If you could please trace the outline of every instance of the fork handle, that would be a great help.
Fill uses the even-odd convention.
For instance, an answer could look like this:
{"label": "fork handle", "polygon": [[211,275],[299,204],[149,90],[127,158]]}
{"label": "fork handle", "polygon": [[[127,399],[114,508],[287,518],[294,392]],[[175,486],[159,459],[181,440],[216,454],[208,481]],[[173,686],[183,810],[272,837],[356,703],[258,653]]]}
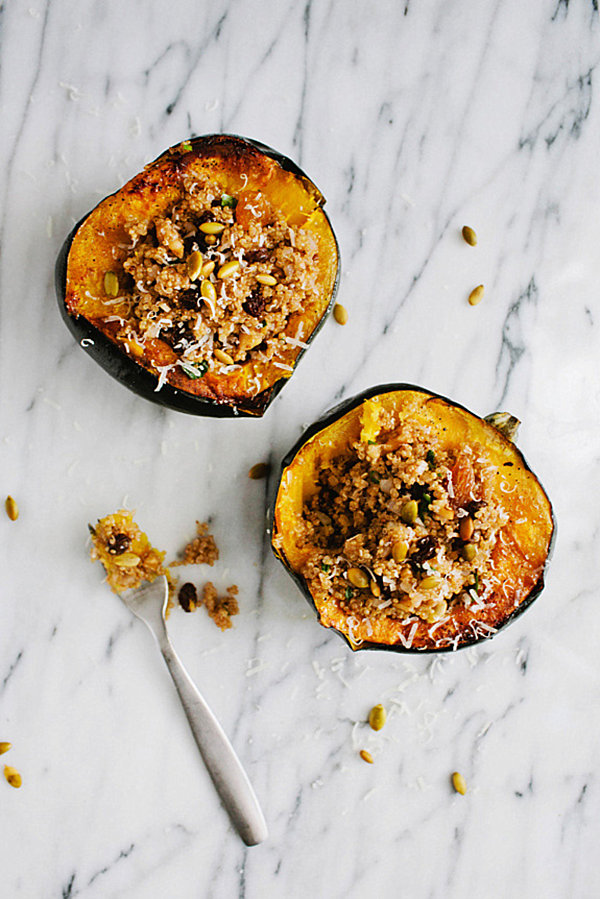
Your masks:
{"label": "fork handle", "polygon": [[209,773],[234,826],[247,846],[257,845],[266,838],[268,833],[265,820],[254,791],[236,754],[224,731],[182,664],[166,634],[159,642],[160,651],[172,677],[196,742]]}

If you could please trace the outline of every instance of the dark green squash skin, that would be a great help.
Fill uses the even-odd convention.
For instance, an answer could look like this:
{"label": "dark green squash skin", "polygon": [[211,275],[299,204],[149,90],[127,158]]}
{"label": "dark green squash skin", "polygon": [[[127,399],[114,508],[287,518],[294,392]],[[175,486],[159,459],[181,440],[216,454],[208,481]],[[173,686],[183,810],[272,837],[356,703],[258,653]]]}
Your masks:
{"label": "dark green squash skin", "polygon": [[[105,371],[130,390],[147,400],[163,407],[198,416],[225,418],[242,417],[258,418],[262,416],[290,378],[280,378],[273,386],[254,397],[249,397],[234,405],[227,401],[218,401],[189,394],[166,383],[157,391],[158,377],[121,351],[114,343],[82,316],[71,314],[65,304],[68,257],[75,235],[92,210],[75,225],[62,246],[55,265],[55,285],[57,301],[62,319],[75,339],[82,347]],[[193,148],[212,141],[217,142],[228,139],[240,142],[240,148],[251,147],[277,162],[281,168],[303,181],[320,196],[320,192],[311,180],[292,160],[261,142],[231,134],[197,136],[188,141]],[[328,305],[319,322],[307,341],[308,347],[301,349],[295,361],[293,376],[300,361],[323,326],[333,307],[339,284],[341,268],[339,246],[326,212],[321,209],[331,229],[337,255],[337,270]],[[160,154],[154,162],[180,147],[180,143]]]}
{"label": "dark green squash skin", "polygon": [[[387,383],[372,387],[340,403],[323,414],[320,418],[307,428],[282,460],[277,478],[274,483],[269,508],[268,531],[272,552],[298,587],[318,618],[319,614],[305,579],[289,565],[287,561],[272,544],[275,527],[275,510],[277,495],[284,472],[304,445],[318,433],[371,397],[389,392],[407,390],[418,392],[441,400],[449,406],[462,410],[477,418],[481,418],[459,403],[422,387],[404,383]],[[496,629],[492,634],[462,641],[455,647],[451,646],[436,648],[408,648],[400,644],[382,644],[365,641],[357,646],[350,641],[346,635],[332,627],[326,629],[333,631],[352,651],[367,650],[375,650],[406,654],[426,655],[453,652],[487,642],[519,618],[533,603],[541,593],[545,585],[545,574],[551,558],[556,538],[556,521],[551,504],[550,506],[553,528],[544,568],[537,582],[528,595],[520,604]],[[522,453],[514,446],[524,469],[532,473],[542,488],[543,486],[526,461]]]}

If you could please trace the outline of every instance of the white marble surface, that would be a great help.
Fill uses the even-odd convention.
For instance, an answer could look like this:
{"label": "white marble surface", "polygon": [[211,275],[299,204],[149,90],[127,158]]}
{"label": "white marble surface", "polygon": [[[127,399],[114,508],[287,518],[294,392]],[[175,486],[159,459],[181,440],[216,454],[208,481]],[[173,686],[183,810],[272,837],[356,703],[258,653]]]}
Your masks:
{"label": "white marble surface", "polygon": [[[0,879],[6,899],[68,897],[304,899],[513,897],[591,899],[600,895],[597,849],[600,840],[598,550],[600,527],[600,336],[599,19],[596,0],[445,0],[388,2],[113,2],[0,2],[0,491],[18,498],[19,521],[0,520],[0,737],[14,746],[1,760],[20,768],[25,783],[16,791],[0,780]],[[306,424],[335,402],[370,385],[395,379],[417,383],[451,396],[480,414],[506,407],[524,421],[519,443],[554,501],[560,532],[544,595],[513,627],[476,650],[427,659],[351,651],[316,624],[302,596],[270,555],[264,531],[266,483],[248,481],[247,471],[257,460],[279,460]],[[167,146],[190,135],[223,130],[253,136],[296,158],[321,188],[342,249],[343,271],[339,297],[351,316],[345,329],[329,321],[292,380],[261,421],[210,421],[161,410],[129,393],[97,367],[73,341],[58,316],[53,289],[53,259],[73,222]],[[222,558],[211,574],[219,585],[239,584],[241,612],[232,631],[221,634],[203,613],[171,616],[174,644],[231,737],[262,802],[271,833],[268,842],[248,850],[238,840],[212,789],[151,638],[109,592],[87,557],[86,524],[122,504],[129,503],[156,543],[174,554],[200,520],[210,519]],[[392,715],[377,736],[361,723],[374,702],[386,703]],[[458,768],[470,784],[465,798],[452,793],[448,775]],[[459,237],[465,222],[477,229],[480,244],[472,250]],[[486,299],[473,309],[465,296],[482,281]],[[371,767],[357,757],[364,746],[376,757]]]}

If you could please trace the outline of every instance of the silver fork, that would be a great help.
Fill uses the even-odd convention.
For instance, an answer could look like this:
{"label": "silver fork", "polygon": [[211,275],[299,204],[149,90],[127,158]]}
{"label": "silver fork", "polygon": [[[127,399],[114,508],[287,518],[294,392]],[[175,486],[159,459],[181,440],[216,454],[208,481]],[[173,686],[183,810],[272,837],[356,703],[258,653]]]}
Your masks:
{"label": "silver fork", "polygon": [[193,682],[176,654],[167,634],[165,616],[168,598],[168,584],[164,575],[151,582],[144,582],[140,587],[124,591],[119,594],[129,609],[146,624],[153,634],[174,682],[196,742],[209,773],[234,826],[247,846],[257,845],[267,837],[266,823],[255,794],[246,774],[225,733]]}

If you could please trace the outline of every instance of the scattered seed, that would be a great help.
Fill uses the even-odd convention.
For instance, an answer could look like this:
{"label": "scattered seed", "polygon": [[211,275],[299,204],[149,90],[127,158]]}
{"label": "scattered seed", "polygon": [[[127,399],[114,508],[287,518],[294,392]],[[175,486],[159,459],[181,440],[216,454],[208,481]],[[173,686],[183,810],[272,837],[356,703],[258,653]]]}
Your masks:
{"label": "scattered seed", "polygon": [[474,530],[474,521],[469,515],[461,519],[459,527],[459,533],[460,537],[463,541],[468,542],[471,538],[473,534]]}
{"label": "scattered seed", "polygon": [[13,497],[9,495],[5,501],[5,506],[6,512],[10,520],[15,521],[19,515],[19,511],[18,506],[16,502]]}
{"label": "scattered seed", "polygon": [[260,462],[251,467],[248,473],[248,478],[255,480],[259,480],[264,478],[268,476],[272,467],[269,464],[264,462]]}
{"label": "scattered seed", "polygon": [[203,266],[201,270],[201,277],[206,278],[215,270],[215,262],[211,260],[211,261],[206,262]]}
{"label": "scattered seed", "polygon": [[335,321],[341,325],[345,325],[348,320],[348,313],[346,309],[343,305],[339,304],[335,304],[333,309],[333,313]]}
{"label": "scattered seed", "polygon": [[416,520],[418,516],[418,503],[414,500],[409,500],[403,504],[400,512],[400,516],[403,521],[408,524],[413,524]]}
{"label": "scattered seed", "polygon": [[4,754],[5,753],[11,749],[12,745],[10,742],[0,742],[0,754]]}
{"label": "scattered seed", "polygon": [[462,775],[458,772],[454,772],[452,775],[452,784],[456,792],[462,795],[466,794],[467,788],[466,781]]}
{"label": "scattered seed", "polygon": [[203,280],[201,286],[200,291],[203,298],[213,302],[216,300],[216,290],[212,282],[207,280]]}
{"label": "scattered seed", "polygon": [[239,270],[240,266],[240,262],[237,259],[229,261],[220,267],[217,272],[217,278],[222,279],[229,277]]}
{"label": "scattered seed", "polygon": [[229,354],[217,347],[213,349],[213,354],[218,361],[225,365],[230,365],[234,364],[234,360]]}
{"label": "scattered seed", "polygon": [[484,285],[480,284],[472,290],[468,297],[468,301],[470,305],[474,306],[478,304],[482,300],[484,292]]}
{"label": "scattered seed", "polygon": [[[198,251],[193,251],[188,258],[186,263],[188,276],[191,281],[195,281],[203,270],[203,259],[202,254]],[[213,267],[214,269],[214,262]]]}
{"label": "scattered seed", "polygon": [[211,246],[212,246],[216,245],[218,241],[218,237],[217,236],[212,234],[209,234],[205,236],[205,241],[206,245]]}
{"label": "scattered seed", "polygon": [[471,562],[474,560],[476,553],[476,547],[472,544],[465,544],[462,548],[462,556],[467,562]]}
{"label": "scattered seed", "polygon": [[366,762],[370,764],[373,764],[373,758],[370,752],[366,750],[361,750],[359,754],[362,759]]}
{"label": "scattered seed", "polygon": [[140,557],[134,553],[128,552],[127,552],[115,557],[115,564],[119,567],[129,568],[133,568],[137,566],[140,562]]}
{"label": "scattered seed", "polygon": [[477,243],[477,237],[476,233],[472,227],[465,225],[462,229],[462,235],[465,242],[471,246],[475,246]]}
{"label": "scattered seed", "polygon": [[186,582],[179,588],[178,598],[180,605],[186,612],[190,612],[194,611],[197,605],[197,593],[196,588],[191,582]]}
{"label": "scattered seed", "polygon": [[274,287],[278,283],[276,278],[271,275],[265,274],[260,274],[256,276],[257,282],[266,286]]}
{"label": "scattered seed", "polygon": [[15,788],[21,787],[22,783],[22,779],[21,775],[16,768],[6,765],[4,767],[4,774],[5,778],[10,785]]}
{"label": "scattered seed", "polygon": [[406,559],[408,551],[408,544],[404,541],[395,541],[392,547],[392,557],[397,564],[402,563]]}
{"label": "scattered seed", "polygon": [[207,235],[217,235],[222,233],[226,226],[222,223],[216,222],[205,222],[200,225],[200,231]]}
{"label": "scattered seed", "polygon": [[104,275],[104,290],[106,295],[113,298],[118,296],[119,290],[119,283],[117,275],[111,271],[107,271]]}
{"label": "scattered seed", "polygon": [[355,587],[359,589],[366,589],[369,585],[369,579],[367,574],[360,568],[350,568],[347,573],[348,581]]}
{"label": "scattered seed", "polygon": [[370,725],[373,730],[378,731],[382,729],[386,722],[387,715],[384,706],[381,704],[376,704],[370,711],[368,720]]}

